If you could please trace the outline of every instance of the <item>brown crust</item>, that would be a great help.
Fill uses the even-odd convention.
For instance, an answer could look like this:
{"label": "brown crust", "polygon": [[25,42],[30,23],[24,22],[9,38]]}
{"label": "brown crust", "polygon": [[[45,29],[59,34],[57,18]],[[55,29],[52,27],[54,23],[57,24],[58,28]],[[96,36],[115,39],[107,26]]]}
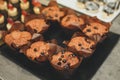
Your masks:
{"label": "brown crust", "polygon": [[36,19],[45,19],[45,16],[41,14],[39,15],[32,14],[25,16],[25,23],[26,23],[31,20]]}

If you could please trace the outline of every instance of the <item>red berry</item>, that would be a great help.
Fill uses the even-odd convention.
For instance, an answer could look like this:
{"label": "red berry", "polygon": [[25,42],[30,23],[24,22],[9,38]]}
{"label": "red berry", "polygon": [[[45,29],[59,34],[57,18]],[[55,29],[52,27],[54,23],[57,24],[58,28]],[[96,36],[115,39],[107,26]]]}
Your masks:
{"label": "red berry", "polygon": [[14,8],[12,4],[9,3],[8,5],[8,9],[13,9]]}
{"label": "red berry", "polygon": [[41,5],[41,3],[36,0],[32,0],[32,4],[37,7],[40,7]]}
{"label": "red berry", "polygon": [[24,9],[22,12],[22,15],[26,16],[27,14],[27,13]]}
{"label": "red berry", "polygon": [[15,23],[14,22],[12,18],[7,18],[7,22],[11,24]]}

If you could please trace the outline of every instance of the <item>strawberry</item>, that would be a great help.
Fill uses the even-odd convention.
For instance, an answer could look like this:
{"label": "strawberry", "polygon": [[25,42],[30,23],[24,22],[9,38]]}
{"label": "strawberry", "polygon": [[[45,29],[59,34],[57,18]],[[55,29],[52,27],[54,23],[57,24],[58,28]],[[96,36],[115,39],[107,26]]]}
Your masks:
{"label": "strawberry", "polygon": [[36,0],[32,0],[32,4],[36,7],[41,7],[41,3]]}
{"label": "strawberry", "polygon": [[15,23],[14,22],[12,18],[7,18],[7,22],[11,24]]}
{"label": "strawberry", "polygon": [[24,10],[22,10],[22,15],[26,16],[27,14],[28,13]]}
{"label": "strawberry", "polygon": [[8,9],[12,9],[11,10],[15,7],[13,5],[9,3],[8,5]]}

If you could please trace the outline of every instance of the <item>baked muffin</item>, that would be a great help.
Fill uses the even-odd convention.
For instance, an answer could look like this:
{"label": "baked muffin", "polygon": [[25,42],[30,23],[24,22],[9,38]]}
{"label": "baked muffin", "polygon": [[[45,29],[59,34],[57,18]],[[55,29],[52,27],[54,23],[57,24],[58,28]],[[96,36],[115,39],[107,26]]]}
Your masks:
{"label": "baked muffin", "polygon": [[60,9],[57,5],[56,1],[52,0],[48,5],[48,6],[41,10],[43,11],[41,13],[45,16],[47,20],[54,21],[58,21],[58,23],[63,16],[64,16],[64,12],[60,10]]}
{"label": "baked muffin", "polygon": [[15,31],[13,31],[5,35],[4,40],[5,43],[11,47],[17,49],[18,48],[19,50],[20,47],[29,43],[29,40],[31,40],[32,36],[29,32],[25,31],[21,31],[17,30]]}
{"label": "baked muffin", "polygon": [[51,57],[51,58],[50,62],[53,67],[59,71],[63,71],[68,70],[69,72],[69,70],[77,68],[80,64],[82,60],[82,58],[79,59],[75,54],[69,51],[63,51],[59,52]]}
{"label": "baked muffin", "polygon": [[84,25],[84,20],[81,18],[73,14],[69,14],[67,15],[62,19],[61,23],[62,27],[72,30],[75,29],[77,29],[83,25]]}
{"label": "baked muffin", "polygon": [[81,33],[78,32],[74,34],[74,36],[69,42],[67,46],[68,46],[68,50],[75,52],[76,54],[80,56],[87,57],[91,55],[92,55],[93,51],[94,52],[96,44],[95,42],[87,37]]}
{"label": "baked muffin", "polygon": [[86,25],[84,25],[81,29],[84,34],[93,40],[97,42],[99,42],[105,39],[107,35],[107,34],[109,31],[110,26],[111,24],[110,23],[106,23],[101,21],[94,17],[88,17],[88,16],[84,19],[86,19]]}
{"label": "baked muffin", "polygon": [[62,28],[63,28],[64,34],[65,32],[65,37],[69,39],[70,39],[74,32],[81,30],[78,28],[81,28],[85,23],[84,19],[77,15],[75,11],[68,8],[63,8],[60,10],[64,11],[65,15],[62,19],[60,23]]}
{"label": "baked muffin", "polygon": [[45,17],[44,19],[43,15],[36,15],[32,14],[34,15],[30,14],[32,15],[27,15],[25,18],[25,22],[24,20],[25,24],[26,28],[27,28],[31,31],[35,33],[41,33],[48,29],[49,26],[46,22]]}
{"label": "baked muffin", "polygon": [[109,30],[108,27],[102,24],[96,22],[92,22],[94,23],[90,23],[88,26],[87,24],[83,30],[82,29],[83,33],[84,33],[90,38],[96,41],[97,42],[99,42],[102,38],[106,36]]}
{"label": "baked muffin", "polygon": [[63,49],[55,44],[47,43],[43,41],[38,41],[33,43],[32,43],[30,47],[30,48],[27,49],[25,53],[26,56],[33,61],[42,62],[47,61],[52,55],[58,51],[59,51],[60,48]]}

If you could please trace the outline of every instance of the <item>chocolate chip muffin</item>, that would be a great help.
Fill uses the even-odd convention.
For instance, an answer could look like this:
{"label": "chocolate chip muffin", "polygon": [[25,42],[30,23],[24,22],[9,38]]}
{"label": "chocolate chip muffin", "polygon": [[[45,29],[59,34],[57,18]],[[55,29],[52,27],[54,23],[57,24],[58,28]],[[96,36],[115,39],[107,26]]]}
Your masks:
{"label": "chocolate chip muffin", "polygon": [[69,15],[67,15],[62,19],[61,24],[64,28],[70,29],[73,30],[73,29],[77,29],[83,25],[84,25],[84,20],[81,18],[73,14]]}
{"label": "chocolate chip muffin", "polygon": [[82,32],[83,30],[83,34],[84,33],[90,38],[96,41],[97,42],[98,42],[103,38],[106,36],[109,31],[108,27],[107,27],[104,25],[97,22],[92,22],[88,24],[83,28]]}
{"label": "chocolate chip muffin", "polygon": [[100,42],[106,38],[109,31],[109,30],[111,23],[106,23],[99,20],[95,17],[91,17],[84,15],[80,17],[83,18],[85,20],[85,24],[81,29],[84,34],[93,40],[97,42]]}
{"label": "chocolate chip muffin", "polygon": [[29,32],[25,31],[13,31],[5,35],[4,40],[6,44],[13,48],[20,48],[20,47],[29,43],[29,40],[31,40],[32,36]]}
{"label": "chocolate chip muffin", "polygon": [[64,12],[62,11],[61,10],[57,5],[56,1],[51,1],[48,5],[48,6],[43,9],[41,13],[45,16],[47,20],[53,21],[57,21],[60,22],[60,19],[64,16]]}
{"label": "chocolate chip muffin", "polygon": [[27,15],[25,18],[25,25],[28,30],[29,31],[35,33],[42,33],[46,30],[47,30],[49,26],[46,22],[45,17],[44,19],[43,15]]}
{"label": "chocolate chip muffin", "polygon": [[34,61],[34,60],[39,62],[43,62],[47,60],[55,53],[59,51],[59,49],[63,49],[55,44],[49,43],[47,43],[43,41],[38,41],[33,43],[32,43],[30,47],[26,50],[25,55],[30,59],[33,61]]}
{"label": "chocolate chip muffin", "polygon": [[82,58],[79,59],[75,54],[69,51],[64,51],[66,52],[62,51],[60,52],[56,53],[58,54],[53,55],[50,61],[50,62],[54,68],[58,70],[59,71],[63,71],[68,70],[69,72],[69,70],[77,68],[80,64],[82,60]]}
{"label": "chocolate chip muffin", "polygon": [[96,44],[95,42],[87,37],[81,33],[77,33],[77,35],[72,38],[68,44],[69,45],[67,45],[69,50],[74,52],[78,55],[80,56],[87,57],[91,55],[92,55],[93,51],[94,52]]}

